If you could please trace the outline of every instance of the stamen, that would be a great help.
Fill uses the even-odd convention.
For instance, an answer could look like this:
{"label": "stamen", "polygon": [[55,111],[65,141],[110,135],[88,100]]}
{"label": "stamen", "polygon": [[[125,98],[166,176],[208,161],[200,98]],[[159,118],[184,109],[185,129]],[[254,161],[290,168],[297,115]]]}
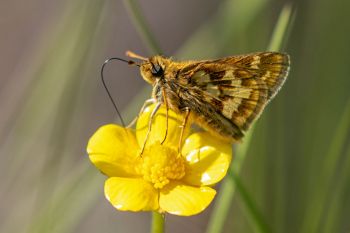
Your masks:
{"label": "stamen", "polygon": [[163,146],[158,142],[145,149],[143,155],[143,161],[141,166],[139,170],[144,179],[153,184],[154,187],[158,189],[162,188],[172,180],[178,180],[182,178],[185,174],[185,160],[182,156],[178,156],[178,154],[175,149],[169,147]]}

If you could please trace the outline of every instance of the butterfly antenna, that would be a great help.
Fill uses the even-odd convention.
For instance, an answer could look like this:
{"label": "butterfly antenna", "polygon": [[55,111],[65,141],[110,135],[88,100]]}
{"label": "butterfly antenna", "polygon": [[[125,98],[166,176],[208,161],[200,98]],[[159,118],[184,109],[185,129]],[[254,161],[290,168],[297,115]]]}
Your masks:
{"label": "butterfly antenna", "polygon": [[115,60],[122,61],[127,63],[130,65],[135,65],[139,67],[140,67],[140,65],[135,63],[135,62],[122,59],[120,58],[114,57],[106,60],[103,64],[101,68],[101,77],[102,83],[108,95],[108,96],[111,101],[124,128],[126,127],[125,123],[121,115],[113,98],[105,82],[104,77],[104,69],[105,67],[110,61]]}

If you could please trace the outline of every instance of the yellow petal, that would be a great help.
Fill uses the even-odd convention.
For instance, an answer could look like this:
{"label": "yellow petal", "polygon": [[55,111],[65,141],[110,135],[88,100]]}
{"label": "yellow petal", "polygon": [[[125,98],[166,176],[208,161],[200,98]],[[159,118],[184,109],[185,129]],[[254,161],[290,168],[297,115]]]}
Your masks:
{"label": "yellow petal", "polygon": [[105,195],[107,199],[116,209],[126,211],[146,211],[157,210],[159,209],[158,198],[158,191],[149,183],[141,179],[127,178],[113,177],[108,179],[105,183]]}
{"label": "yellow petal", "polygon": [[215,190],[209,187],[195,187],[182,184],[178,182],[173,182],[161,189],[159,203],[161,211],[165,211],[172,214],[177,215],[184,216],[188,216],[197,214],[204,210],[211,202],[216,194]]}
{"label": "yellow petal", "polygon": [[[147,140],[147,145],[155,143],[157,141],[162,142],[166,135],[166,139],[163,145],[166,145],[172,147],[178,147],[180,136],[181,130],[181,126],[183,122],[183,118],[180,114],[176,114],[176,113],[169,109],[168,114],[168,125],[167,127],[166,120],[166,109],[163,105],[157,112],[153,119],[152,124],[151,131]],[[141,115],[137,122],[136,129],[136,134],[138,142],[141,148],[145,141],[146,135],[148,131],[148,127],[150,120],[150,116],[152,112],[156,105],[154,104],[146,108],[144,112]],[[184,139],[187,136],[190,128],[190,123],[188,120],[184,134]],[[166,130],[168,126],[168,132],[166,134]]]}
{"label": "yellow petal", "polygon": [[138,157],[137,151],[139,150],[134,133],[130,129],[126,129],[121,127],[117,125],[110,124],[100,127],[90,139],[88,143],[87,149],[91,162],[102,172],[108,176],[119,176],[126,177],[135,175],[134,169],[135,161]]}
{"label": "yellow petal", "polygon": [[221,180],[226,174],[231,162],[232,156],[232,146],[230,143],[226,143],[207,132],[201,132],[199,133],[195,133],[189,136],[186,140],[184,145],[182,149],[182,153],[186,158],[187,164],[185,177],[182,179],[185,183],[196,186],[209,185],[215,184]]}

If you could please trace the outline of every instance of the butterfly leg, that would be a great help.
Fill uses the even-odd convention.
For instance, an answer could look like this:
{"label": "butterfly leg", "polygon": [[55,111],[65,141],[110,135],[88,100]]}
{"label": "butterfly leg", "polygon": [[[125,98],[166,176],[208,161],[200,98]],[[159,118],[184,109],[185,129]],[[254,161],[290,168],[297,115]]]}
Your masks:
{"label": "butterfly leg", "polygon": [[149,122],[148,125],[148,130],[146,134],[145,140],[142,147],[140,155],[142,155],[144,151],[149,135],[149,134],[151,131],[153,119],[155,115],[159,109],[162,103],[158,102],[154,109],[153,110],[150,116]]}
{"label": "butterfly leg", "polygon": [[147,99],[144,103],[140,110],[138,114],[127,126],[127,128],[130,128],[135,124],[139,117],[148,105],[155,103],[156,101],[155,99],[151,98],[152,99]]}
{"label": "butterfly leg", "polygon": [[165,106],[166,110],[166,128],[165,135],[161,143],[161,145],[165,142],[168,132],[168,105],[166,96],[165,89],[162,89],[162,93]]}
{"label": "butterfly leg", "polygon": [[182,148],[182,144],[184,132],[186,128],[186,124],[187,124],[190,113],[190,109],[189,108],[185,108],[185,116],[183,122],[181,126],[181,130],[179,142],[178,147],[178,154],[180,154]]}

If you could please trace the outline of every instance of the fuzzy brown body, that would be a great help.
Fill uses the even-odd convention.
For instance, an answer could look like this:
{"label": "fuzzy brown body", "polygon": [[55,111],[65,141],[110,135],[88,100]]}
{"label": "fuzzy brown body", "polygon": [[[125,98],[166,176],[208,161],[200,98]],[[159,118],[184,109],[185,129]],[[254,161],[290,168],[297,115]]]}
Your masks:
{"label": "fuzzy brown body", "polygon": [[166,104],[171,109],[176,112],[181,113],[189,111],[195,120],[195,123],[222,138],[230,140],[240,140],[243,136],[243,131],[247,130],[254,119],[259,116],[267,103],[277,92],[284,82],[287,76],[289,68],[289,56],[285,54],[272,52],[262,52],[238,56],[234,56],[216,60],[196,61],[177,62],[161,56],[155,56],[142,63],[140,68],[142,77],[153,86],[153,91],[152,96],[157,102]]}

